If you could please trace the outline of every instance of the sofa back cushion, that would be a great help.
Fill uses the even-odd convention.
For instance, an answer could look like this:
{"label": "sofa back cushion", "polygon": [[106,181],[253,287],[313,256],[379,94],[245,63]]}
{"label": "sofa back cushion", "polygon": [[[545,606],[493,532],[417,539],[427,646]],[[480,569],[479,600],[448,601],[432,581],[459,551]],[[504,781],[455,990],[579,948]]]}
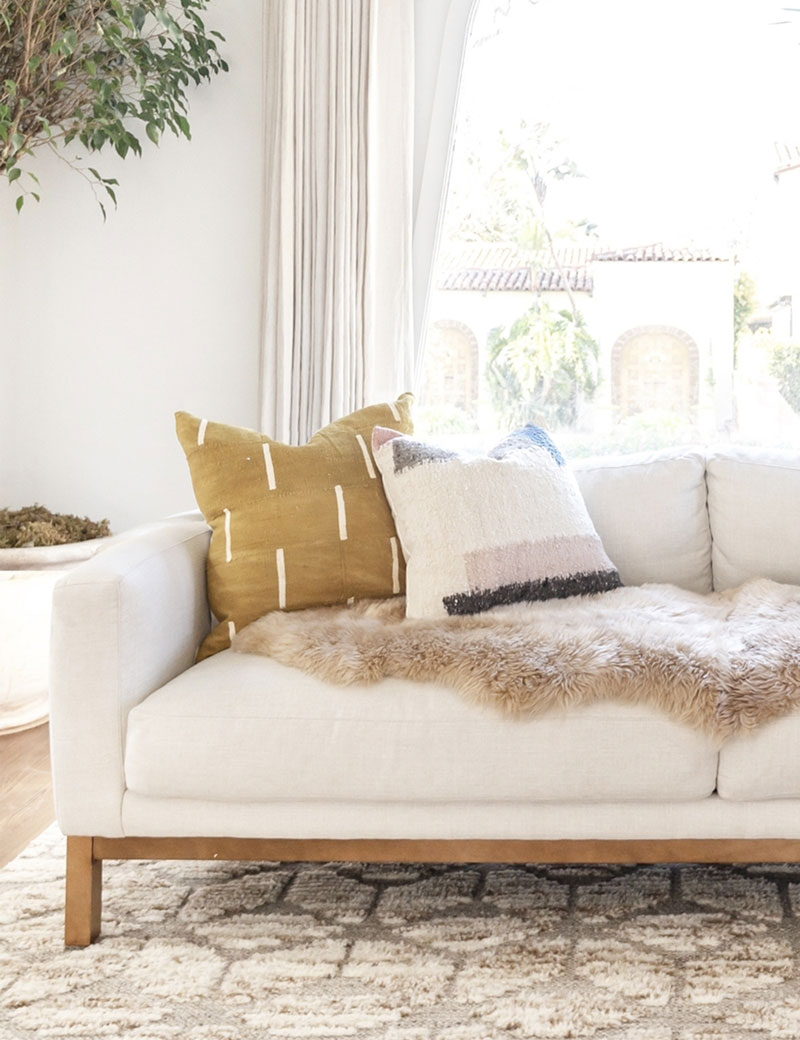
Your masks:
{"label": "sofa back cushion", "polygon": [[721,590],[734,587],[751,578],[763,577],[790,584],[800,584],[800,456],[795,452],[783,452],[749,448],[727,448],[713,452],[708,459],[708,507],[713,542],[712,559],[714,589]]}
{"label": "sofa back cushion", "polygon": [[623,583],[633,585],[654,582],[666,582],[701,594],[712,590],[711,543],[706,501],[705,458],[700,452],[692,450],[664,452],[580,460],[573,463],[573,469],[593,523],[608,555],[618,569]]}

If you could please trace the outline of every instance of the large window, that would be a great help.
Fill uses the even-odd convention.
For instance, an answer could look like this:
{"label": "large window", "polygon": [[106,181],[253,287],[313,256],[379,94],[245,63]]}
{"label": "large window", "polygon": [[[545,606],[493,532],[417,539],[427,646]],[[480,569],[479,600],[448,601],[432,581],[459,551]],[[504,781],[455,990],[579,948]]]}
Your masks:
{"label": "large window", "polygon": [[477,0],[464,67],[443,233],[434,272],[418,425],[422,433],[476,444],[528,420],[548,427],[572,455],[637,450],[691,442],[736,441],[796,447],[800,442],[800,185],[800,24],[796,10],[758,0],[674,0],[669,5],[620,0]]}

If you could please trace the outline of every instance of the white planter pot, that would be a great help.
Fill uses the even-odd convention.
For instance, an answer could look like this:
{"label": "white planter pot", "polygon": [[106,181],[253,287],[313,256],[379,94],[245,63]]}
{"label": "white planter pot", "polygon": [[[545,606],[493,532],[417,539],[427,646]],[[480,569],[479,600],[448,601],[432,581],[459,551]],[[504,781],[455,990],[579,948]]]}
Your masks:
{"label": "white planter pot", "polygon": [[61,546],[9,549],[0,549],[0,630],[2,637],[0,644],[0,734],[31,728],[48,720],[49,658],[50,628],[53,587],[61,575],[107,546],[112,538],[101,538]]}

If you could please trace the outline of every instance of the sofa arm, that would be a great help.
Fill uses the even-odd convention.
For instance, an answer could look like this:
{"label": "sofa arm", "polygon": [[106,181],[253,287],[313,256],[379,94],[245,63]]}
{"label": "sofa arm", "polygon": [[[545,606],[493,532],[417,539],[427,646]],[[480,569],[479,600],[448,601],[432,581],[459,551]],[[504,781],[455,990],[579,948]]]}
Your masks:
{"label": "sofa arm", "polygon": [[210,532],[203,520],[182,515],[140,528],[61,578],[54,589],[51,646],[51,747],[56,814],[61,830],[70,835],[122,836],[121,805],[125,788],[123,755],[128,712],[148,695],[193,664],[197,648],[210,627],[205,568]]}

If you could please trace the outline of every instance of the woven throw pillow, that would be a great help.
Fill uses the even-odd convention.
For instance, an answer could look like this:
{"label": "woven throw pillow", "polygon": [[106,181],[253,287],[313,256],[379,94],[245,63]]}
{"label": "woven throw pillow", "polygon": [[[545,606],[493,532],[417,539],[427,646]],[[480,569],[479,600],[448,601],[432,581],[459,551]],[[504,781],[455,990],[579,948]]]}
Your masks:
{"label": "woven throw pillow", "polygon": [[390,429],[376,429],[373,434],[373,451],[396,523],[407,566],[407,616],[430,617],[476,613],[500,604],[524,600],[542,600],[604,591],[622,585],[618,573],[605,552],[589,516],[574,477],[545,431],[531,425],[512,434],[486,456],[468,457],[421,442]]}
{"label": "woven throw pillow", "polygon": [[209,603],[218,623],[202,644],[198,660],[227,647],[236,631],[273,609],[292,610],[344,602],[351,598],[390,596],[404,591],[404,564],[392,518],[370,450],[371,434],[376,424],[411,433],[411,394],[403,394],[396,402],[364,408],[323,428],[303,446],[288,446],[258,432],[204,420],[184,412],[176,413],[177,433],[188,462],[197,502],[212,532],[207,569]]}

